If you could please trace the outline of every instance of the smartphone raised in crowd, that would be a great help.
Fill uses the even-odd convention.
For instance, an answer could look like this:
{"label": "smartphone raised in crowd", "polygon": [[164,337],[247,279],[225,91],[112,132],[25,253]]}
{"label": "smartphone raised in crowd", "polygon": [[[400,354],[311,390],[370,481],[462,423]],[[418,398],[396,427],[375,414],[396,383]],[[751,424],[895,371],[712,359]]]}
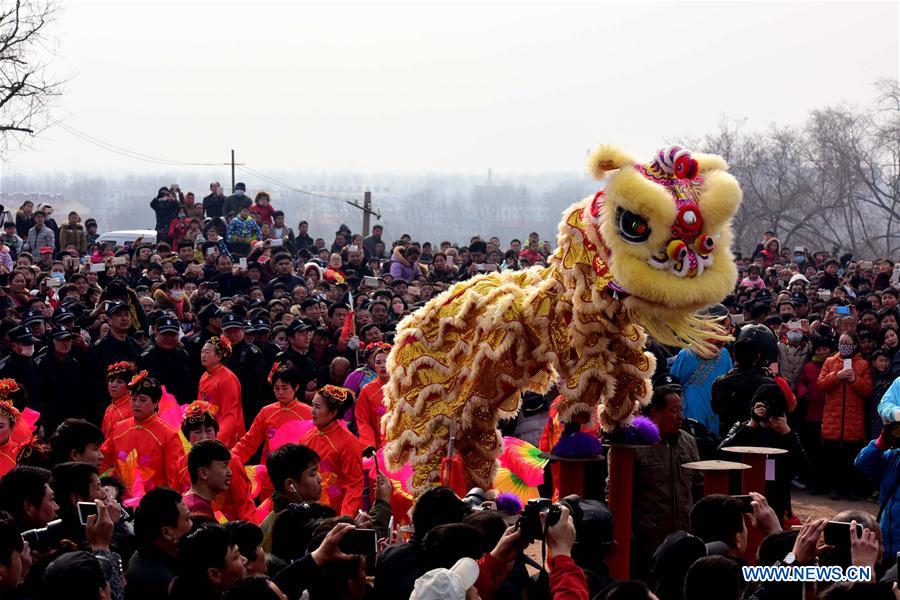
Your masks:
{"label": "smartphone raised in crowd", "polygon": [[339,547],[340,551],[346,554],[367,555],[375,555],[377,551],[377,535],[375,529],[360,529],[358,528],[347,531],[339,542]]}
{"label": "smartphone raised in crowd", "polygon": [[[851,522],[828,521],[825,526],[823,536],[825,544],[835,546],[847,547],[851,546],[850,531]],[[863,532],[863,526],[857,523],[857,537],[861,539]]]}
{"label": "smartphone raised in crowd", "polygon": [[83,525],[87,525],[87,520],[89,516],[98,514],[98,506],[93,502],[77,502],[77,509],[80,523]]}
{"label": "smartphone raised in crowd", "polygon": [[753,498],[749,495],[734,495],[732,497],[741,501],[742,505],[742,512],[747,513],[752,513],[753,509],[751,503]]}

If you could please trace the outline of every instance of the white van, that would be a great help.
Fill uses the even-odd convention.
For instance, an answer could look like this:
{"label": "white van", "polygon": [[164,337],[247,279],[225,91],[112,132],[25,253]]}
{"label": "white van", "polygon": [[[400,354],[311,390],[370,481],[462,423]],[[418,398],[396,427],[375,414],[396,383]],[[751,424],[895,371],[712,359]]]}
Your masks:
{"label": "white van", "polygon": [[142,243],[156,244],[157,232],[154,230],[118,230],[104,233],[98,238],[96,243],[101,244],[105,242],[113,242],[118,246],[124,246],[126,243],[133,244],[137,238],[142,237]]}

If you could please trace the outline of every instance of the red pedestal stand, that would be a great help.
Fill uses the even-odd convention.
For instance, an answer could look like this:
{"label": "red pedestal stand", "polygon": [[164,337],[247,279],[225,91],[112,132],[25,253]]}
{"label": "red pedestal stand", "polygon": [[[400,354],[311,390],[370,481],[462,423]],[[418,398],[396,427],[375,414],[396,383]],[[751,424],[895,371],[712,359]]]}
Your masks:
{"label": "red pedestal stand", "polygon": [[608,448],[608,505],[613,517],[613,538],[616,543],[616,552],[608,561],[611,577],[618,580],[629,580],[630,568],[630,546],[632,515],[632,504],[635,449],[642,446],[634,446],[610,444]]}
{"label": "red pedestal stand", "polygon": [[[753,492],[765,495],[766,473],[765,475],[767,457],[788,453],[785,449],[768,447],[734,446],[722,448],[722,450],[733,454],[739,454],[742,462],[748,464],[751,468],[742,473],[742,494]],[[761,542],[762,538],[758,531],[752,528],[748,528],[747,548],[744,557],[749,566],[755,564],[757,548]]]}
{"label": "red pedestal stand", "polygon": [[584,467],[588,464],[601,462],[606,459],[602,456],[584,458],[570,458],[562,457],[549,453],[541,453],[540,457],[558,465],[558,478],[555,482],[560,498],[572,494],[576,494],[580,497],[584,497]]}
{"label": "red pedestal stand", "polygon": [[684,469],[701,471],[704,476],[704,496],[715,494],[729,494],[729,476],[731,471],[738,470],[746,470],[751,469],[750,465],[738,462],[718,460],[707,460],[692,462],[681,464]]}

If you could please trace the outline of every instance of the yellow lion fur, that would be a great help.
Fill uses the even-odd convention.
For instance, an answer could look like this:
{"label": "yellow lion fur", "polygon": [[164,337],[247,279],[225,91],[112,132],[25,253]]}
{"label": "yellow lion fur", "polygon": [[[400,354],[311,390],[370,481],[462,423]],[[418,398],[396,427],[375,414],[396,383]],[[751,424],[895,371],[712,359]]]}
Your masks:
{"label": "yellow lion fur", "polygon": [[[720,300],[732,288],[736,275],[730,251],[730,221],[740,201],[740,190],[719,157],[705,157],[700,169],[708,186],[701,189],[699,204],[704,216],[704,232],[717,238],[712,264],[699,276],[688,280],[648,266],[647,258],[660,252],[675,214],[673,199],[666,189],[640,176],[628,155],[612,146],[601,146],[589,158],[589,169],[597,175],[609,174],[602,209],[596,218],[590,213],[595,199],[588,197],[567,209],[559,226],[558,246],[547,267],[482,275],[452,287],[398,324],[394,347],[386,363],[392,375],[383,395],[387,411],[382,421],[386,458],[395,468],[408,461],[414,467],[413,489],[418,492],[440,483],[440,467],[449,441],[452,421],[456,423],[455,449],[462,457],[469,482],[489,488],[496,470],[495,460],[502,448],[496,421],[517,415],[522,390],[544,392],[554,380],[562,397],[558,414],[566,422],[580,412],[598,420],[605,431],[627,421],[650,396],[654,357],[642,351],[649,333],[661,343],[693,347],[704,355],[713,351],[712,341],[728,338],[716,322],[695,316],[697,310]],[[653,231],[645,244],[628,244],[617,234],[614,216],[619,207],[641,214]],[[615,281],[629,293],[621,297],[608,286]]]}

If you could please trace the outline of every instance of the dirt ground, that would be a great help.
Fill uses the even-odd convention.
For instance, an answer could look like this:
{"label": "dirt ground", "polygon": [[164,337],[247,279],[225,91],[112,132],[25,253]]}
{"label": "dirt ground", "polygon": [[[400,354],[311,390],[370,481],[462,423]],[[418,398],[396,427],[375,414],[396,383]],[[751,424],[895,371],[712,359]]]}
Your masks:
{"label": "dirt ground", "polygon": [[815,496],[803,491],[792,489],[792,506],[795,514],[802,520],[809,516],[816,518],[825,517],[829,518],[840,511],[851,509],[856,509],[868,512],[874,515],[878,514],[879,506],[876,502],[868,500],[852,501],[843,500],[839,501],[833,501],[826,495]]}

